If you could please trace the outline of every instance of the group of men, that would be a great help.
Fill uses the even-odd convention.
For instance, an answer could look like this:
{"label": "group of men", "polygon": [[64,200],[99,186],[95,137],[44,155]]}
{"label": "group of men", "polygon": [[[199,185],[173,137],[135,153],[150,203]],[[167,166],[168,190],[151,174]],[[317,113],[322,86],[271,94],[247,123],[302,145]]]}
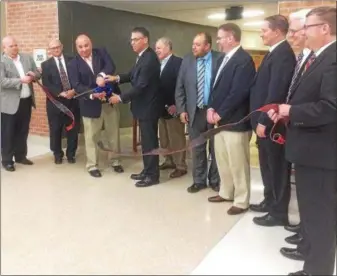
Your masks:
{"label": "group of men", "polygon": [[[19,52],[16,40],[10,36],[3,39],[4,52],[1,64],[1,100],[2,166],[9,171],[15,171],[13,159],[18,163],[33,164],[27,157],[27,138],[31,113],[31,106],[35,106],[32,82],[42,78],[43,84],[55,99],[71,110],[75,118],[75,125],[67,134],[67,145],[66,156],[69,163],[74,163],[77,148],[80,116],[83,120],[87,170],[91,176],[99,178],[97,141],[103,128],[110,148],[116,153],[120,152],[119,123],[119,103],[129,103],[133,117],[138,120],[141,136],[142,153],[146,153],[160,146],[175,151],[186,147],[185,124],[191,141],[195,139],[208,130],[231,124],[210,140],[192,149],[192,166],[193,184],[188,188],[188,192],[195,193],[209,186],[219,194],[209,198],[210,202],[233,202],[227,214],[236,215],[249,210],[267,214],[253,219],[255,223],[262,226],[283,226],[298,233],[286,239],[290,243],[299,245],[296,249],[282,248],[281,253],[286,257],[305,261],[303,270],[291,275],[333,275],[336,245],[336,225],[337,163],[335,151],[337,146],[336,91],[336,8],[320,7],[309,11],[302,11],[292,14],[289,21],[282,15],[267,16],[261,29],[261,37],[265,45],[270,47],[257,72],[252,58],[241,46],[241,30],[236,24],[227,23],[220,26],[216,35],[220,52],[212,51],[212,37],[206,33],[198,33],[193,40],[192,53],[180,58],[173,54],[172,40],[164,37],[157,40],[154,51],[149,45],[150,35],[144,27],[137,27],[132,30],[130,43],[137,56],[136,62],[129,72],[116,75],[116,66],[106,50],[94,48],[88,35],[79,35],[75,40],[77,55],[73,58],[63,55],[63,46],[59,40],[50,41],[49,48],[52,57],[42,64],[42,74],[36,67],[32,58]],[[187,173],[186,151],[165,155],[165,162],[159,166],[159,155],[143,155],[143,171],[130,176],[136,183],[136,187],[147,187],[159,183],[160,170],[173,169],[170,178],[181,177]],[[47,98],[47,111],[50,130],[50,147],[54,154],[55,164],[62,164],[64,155],[61,142],[63,127],[70,124],[70,119]],[[250,155],[249,144],[253,130],[256,134],[262,180],[264,187],[264,200],[256,205],[250,205]],[[300,226],[289,226],[288,209],[290,198],[290,173],[292,163],[295,167],[296,186],[301,221]],[[235,124],[251,112],[271,103],[279,105],[277,110],[272,109],[265,113],[254,113],[250,120]],[[124,169],[119,158],[114,154],[111,158],[111,164],[115,172],[122,173]],[[286,137],[285,145],[274,140],[273,133],[278,133]],[[131,88],[121,93],[119,85],[131,82]],[[102,92],[92,93],[86,91],[101,87]],[[112,90],[111,96],[107,97],[107,87]],[[210,152],[211,162],[207,159]]]}

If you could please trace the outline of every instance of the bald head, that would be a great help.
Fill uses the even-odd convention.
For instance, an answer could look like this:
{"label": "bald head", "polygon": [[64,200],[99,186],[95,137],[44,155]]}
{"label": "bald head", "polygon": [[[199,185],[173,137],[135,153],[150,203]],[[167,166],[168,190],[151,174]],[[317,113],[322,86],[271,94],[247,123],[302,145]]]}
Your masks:
{"label": "bald head", "polygon": [[86,58],[90,57],[92,53],[92,43],[89,37],[83,34],[77,37],[75,42],[77,51],[81,57]]}
{"label": "bald head", "polygon": [[4,52],[6,55],[12,58],[16,58],[18,54],[19,50],[17,42],[15,38],[11,36],[5,36],[2,41],[2,44]]}

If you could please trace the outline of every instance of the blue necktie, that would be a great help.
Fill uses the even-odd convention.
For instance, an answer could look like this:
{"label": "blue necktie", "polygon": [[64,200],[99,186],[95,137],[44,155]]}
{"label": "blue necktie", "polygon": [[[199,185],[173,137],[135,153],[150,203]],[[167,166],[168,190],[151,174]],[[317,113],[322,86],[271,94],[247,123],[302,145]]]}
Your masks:
{"label": "blue necktie", "polygon": [[204,93],[205,75],[205,59],[200,59],[200,62],[197,63],[197,105],[199,108],[203,108],[204,102]]}

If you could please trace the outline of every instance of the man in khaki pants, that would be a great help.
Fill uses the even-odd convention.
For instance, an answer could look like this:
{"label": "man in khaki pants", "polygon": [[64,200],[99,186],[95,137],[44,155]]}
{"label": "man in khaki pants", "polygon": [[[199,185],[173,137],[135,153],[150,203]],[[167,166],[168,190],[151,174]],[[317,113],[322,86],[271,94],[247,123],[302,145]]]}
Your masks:
{"label": "man in khaki pants", "polygon": [[[162,115],[159,121],[159,128],[160,144],[162,148],[166,148],[174,151],[175,150],[183,149],[186,145],[185,130],[185,126],[176,115],[175,96],[175,92],[176,82],[182,60],[182,59],[172,54],[172,43],[169,38],[163,37],[156,42],[156,52],[161,64],[160,86],[161,104],[162,110]],[[164,163],[160,166],[160,170],[171,169],[175,170],[170,174],[170,178],[175,178],[183,176],[187,173],[186,156],[186,151],[182,151],[171,155],[166,155]]]}
{"label": "man in khaki pants", "polygon": [[[105,92],[82,96],[79,99],[80,109],[83,120],[86,152],[87,162],[86,167],[90,175],[94,177],[101,177],[101,173],[98,169],[98,155],[97,142],[100,137],[103,124],[110,148],[115,152],[120,152],[119,116],[119,110],[117,105],[111,105],[107,102],[102,102],[100,97],[104,96]],[[98,86],[105,86],[104,76],[115,73],[115,66],[111,58],[105,49],[93,49],[91,39],[85,35],[79,35],[76,40],[76,48],[78,53],[69,65],[69,76],[71,84],[77,93],[82,93]],[[111,164],[115,172],[121,173],[124,171],[118,158],[112,158]],[[117,86],[113,85],[116,94],[120,93]]]}

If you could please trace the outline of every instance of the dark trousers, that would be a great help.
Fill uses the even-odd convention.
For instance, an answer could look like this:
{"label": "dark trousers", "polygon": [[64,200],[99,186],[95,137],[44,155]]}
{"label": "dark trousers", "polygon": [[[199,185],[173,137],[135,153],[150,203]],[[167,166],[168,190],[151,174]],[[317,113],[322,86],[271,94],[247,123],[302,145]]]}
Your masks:
{"label": "dark trousers", "polygon": [[[147,120],[139,120],[139,126],[140,130],[141,138],[142,153],[146,153],[159,147],[158,134],[158,118],[155,118]],[[143,157],[143,163],[144,165],[143,174],[155,180],[158,180],[160,176],[159,167],[159,155],[148,155]]]}
{"label": "dark trousers", "polygon": [[15,159],[15,161],[20,161],[27,157],[27,140],[28,136],[32,110],[32,97],[20,99],[19,107],[15,114],[9,114],[1,113],[1,137],[2,159],[2,164],[5,165],[9,164],[13,164],[13,156]]}
{"label": "dark trousers", "polygon": [[[47,102],[47,114],[49,126],[50,136],[50,148],[56,158],[61,158],[65,155],[62,149],[62,135],[64,130],[66,126],[70,125],[72,121],[70,117],[56,108],[48,99]],[[75,123],[74,127],[70,131],[66,131],[67,142],[67,146],[66,153],[67,158],[71,158],[75,156],[78,145],[78,136],[80,124],[80,113],[78,105],[73,99],[67,106],[74,115],[75,119]]]}
{"label": "dark trousers", "polygon": [[[218,186],[220,182],[220,178],[215,157],[214,148],[214,137],[210,139],[209,148],[212,160],[210,165],[208,169],[207,143],[205,143],[192,149],[192,157],[193,169],[192,167],[193,181],[194,183],[200,185],[207,185],[207,177],[210,186]],[[190,141],[199,137],[201,133],[205,132],[213,127],[213,126],[207,123],[206,113],[206,109],[199,109],[197,108],[194,121],[188,130]]]}
{"label": "dark trousers", "polygon": [[267,138],[261,139],[262,138],[257,138],[259,156],[260,168],[264,189],[264,198],[267,204],[270,208],[270,215],[280,219],[288,219],[288,209],[291,191],[290,180],[291,164],[285,159],[284,146],[276,143]]}
{"label": "dark trousers", "polygon": [[335,266],[336,250],[336,218],[337,214],[336,210],[337,194],[337,170],[328,170],[316,168],[301,166],[295,164],[295,171],[297,194],[301,223],[301,234],[303,235],[304,241],[299,249],[305,256],[304,270],[311,275],[333,275]]}

